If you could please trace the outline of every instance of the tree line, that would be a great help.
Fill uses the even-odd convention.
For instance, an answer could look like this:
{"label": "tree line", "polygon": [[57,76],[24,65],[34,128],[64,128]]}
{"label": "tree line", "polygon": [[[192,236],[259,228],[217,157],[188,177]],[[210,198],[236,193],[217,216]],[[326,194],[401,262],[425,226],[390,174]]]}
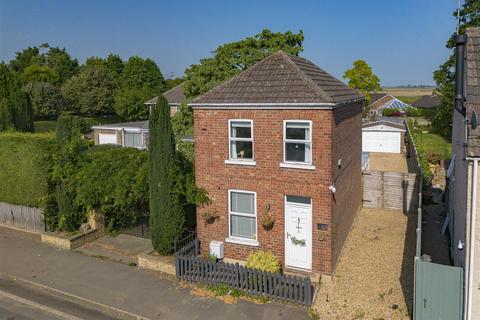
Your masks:
{"label": "tree line", "polygon": [[176,85],[182,79],[173,79],[165,80],[161,71],[153,59],[134,56],[125,61],[115,54],[109,54],[106,58],[94,57],[89,57],[82,66],[64,48],[52,47],[46,43],[41,45],[27,48],[17,52],[14,59],[4,66],[2,73],[15,80],[23,92],[28,94],[34,119],[56,119],[60,113],[65,111],[82,116],[103,116],[114,115],[127,120],[143,120],[148,118],[148,110],[143,103],[159,93],[169,89],[169,85]]}

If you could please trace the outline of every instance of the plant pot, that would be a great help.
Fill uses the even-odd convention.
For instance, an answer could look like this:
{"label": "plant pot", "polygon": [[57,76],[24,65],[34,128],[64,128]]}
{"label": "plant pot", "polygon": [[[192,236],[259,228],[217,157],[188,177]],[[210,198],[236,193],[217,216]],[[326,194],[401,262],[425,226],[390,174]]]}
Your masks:
{"label": "plant pot", "polygon": [[275,221],[272,216],[267,216],[263,218],[262,219],[262,226],[265,230],[269,231],[273,228]]}
{"label": "plant pot", "polygon": [[202,218],[204,219],[207,224],[210,224],[214,223],[217,217],[218,216],[214,213],[210,212],[206,212],[202,214]]}

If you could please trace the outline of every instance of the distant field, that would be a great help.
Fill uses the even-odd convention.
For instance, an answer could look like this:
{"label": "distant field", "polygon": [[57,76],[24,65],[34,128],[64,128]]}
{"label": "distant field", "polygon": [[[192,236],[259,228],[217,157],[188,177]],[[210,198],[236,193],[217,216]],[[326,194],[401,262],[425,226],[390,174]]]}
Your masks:
{"label": "distant field", "polygon": [[412,96],[416,97],[420,96],[431,95],[434,89],[432,88],[384,88],[382,92],[388,93],[394,96],[399,97],[397,96],[407,97]]}

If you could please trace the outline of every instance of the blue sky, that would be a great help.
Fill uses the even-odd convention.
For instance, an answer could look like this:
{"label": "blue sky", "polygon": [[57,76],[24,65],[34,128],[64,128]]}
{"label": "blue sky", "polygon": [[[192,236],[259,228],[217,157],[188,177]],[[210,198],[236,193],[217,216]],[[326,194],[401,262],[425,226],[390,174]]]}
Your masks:
{"label": "blue sky", "polygon": [[89,56],[105,56],[111,52],[119,54],[122,58],[137,55],[154,59],[166,77],[181,76],[186,67],[209,55],[218,45],[251,36],[266,28],[276,31],[304,31],[305,36],[303,57],[307,58],[339,78],[355,59],[365,59],[380,78],[382,85],[433,84],[432,73],[450,55],[444,44],[455,28],[455,20],[452,14],[456,7],[456,0],[385,0],[249,1],[208,1],[181,1],[87,0],[77,1],[27,0],[0,0],[0,60],[8,61],[23,48],[47,42],[51,45],[64,47],[82,63]]}

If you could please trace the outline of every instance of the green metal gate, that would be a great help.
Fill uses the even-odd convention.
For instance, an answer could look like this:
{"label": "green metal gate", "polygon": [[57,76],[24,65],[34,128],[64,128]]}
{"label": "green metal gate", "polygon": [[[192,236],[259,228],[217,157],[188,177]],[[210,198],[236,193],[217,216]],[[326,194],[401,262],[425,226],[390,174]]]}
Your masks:
{"label": "green metal gate", "polygon": [[463,269],[459,267],[447,266],[424,261],[417,257],[415,260],[415,293],[414,316],[414,320],[462,320],[463,298]]}

